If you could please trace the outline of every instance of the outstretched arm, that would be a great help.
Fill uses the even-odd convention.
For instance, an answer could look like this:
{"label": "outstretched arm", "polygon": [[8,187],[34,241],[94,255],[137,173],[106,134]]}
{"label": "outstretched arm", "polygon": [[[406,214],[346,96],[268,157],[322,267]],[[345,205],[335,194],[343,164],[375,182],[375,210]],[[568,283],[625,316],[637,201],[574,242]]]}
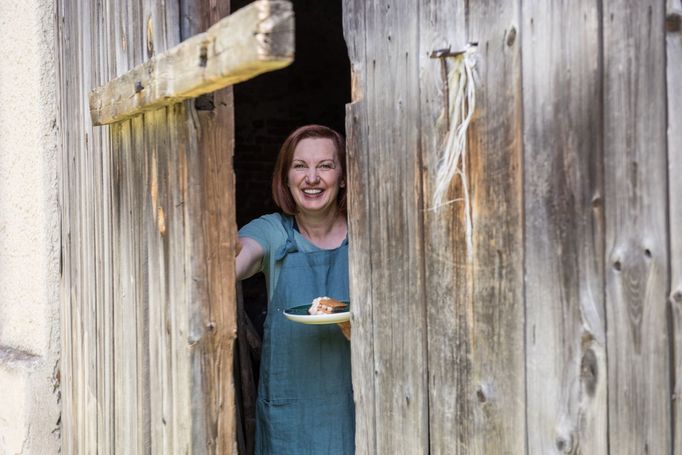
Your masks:
{"label": "outstretched arm", "polygon": [[261,261],[264,256],[264,250],[258,242],[250,238],[244,237],[239,237],[238,254],[236,258],[236,276],[237,280],[242,280],[250,277],[256,273],[260,268]]}

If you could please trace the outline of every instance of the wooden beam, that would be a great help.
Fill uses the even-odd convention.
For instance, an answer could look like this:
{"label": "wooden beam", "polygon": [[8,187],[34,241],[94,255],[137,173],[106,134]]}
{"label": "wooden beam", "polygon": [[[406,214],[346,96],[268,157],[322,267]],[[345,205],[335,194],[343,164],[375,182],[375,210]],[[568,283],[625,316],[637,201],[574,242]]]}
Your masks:
{"label": "wooden beam", "polygon": [[260,74],[285,67],[293,61],[294,51],[294,16],[291,2],[282,0],[258,0],[216,23],[204,33],[196,35],[128,72],[93,90],[88,98],[93,125],[103,125],[125,120],[146,111],[152,110],[219,89],[254,77]]}

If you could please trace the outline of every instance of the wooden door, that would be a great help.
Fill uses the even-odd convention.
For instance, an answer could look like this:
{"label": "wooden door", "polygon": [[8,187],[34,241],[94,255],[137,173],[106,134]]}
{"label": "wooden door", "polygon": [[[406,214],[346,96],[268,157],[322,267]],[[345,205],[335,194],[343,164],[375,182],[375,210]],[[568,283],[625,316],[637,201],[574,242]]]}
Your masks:
{"label": "wooden door", "polygon": [[[520,80],[519,46],[511,29],[518,26],[518,4],[511,2],[479,2],[467,9],[464,1],[386,2],[346,1],[345,6],[345,30],[354,76],[354,102],[348,107],[351,243],[351,298],[355,303],[353,321],[353,374],[356,397],[358,453],[525,453],[523,265],[520,94],[516,89]],[[440,149],[447,126],[440,120],[446,96],[440,60],[429,58],[436,49],[462,47],[474,40],[481,42],[486,56],[477,69],[485,85],[470,136],[470,180],[475,232],[472,255],[468,258],[462,204],[452,204],[441,210],[433,210],[430,197]]]}
{"label": "wooden door", "polygon": [[[680,90],[681,8],[679,0],[631,2],[557,1],[345,0],[344,28],[353,70],[353,101],[347,108],[353,373],[356,402],[358,453],[517,454],[577,453],[604,454],[680,453],[680,227]],[[445,114],[452,89],[447,74],[455,60],[430,58],[440,49],[458,50],[475,43],[476,109],[468,133],[466,171],[472,231],[468,239],[466,193],[459,177],[450,185],[446,206],[434,207],[431,200],[448,124]]]}
{"label": "wooden door", "polygon": [[87,98],[89,91],[203,30],[229,12],[229,2],[214,3],[200,0],[185,2],[63,0],[57,6],[58,35],[57,40],[61,147],[60,202],[62,209],[62,349],[61,373],[63,453],[231,453],[235,451],[234,396],[232,385],[232,349],[235,333],[234,248],[235,240],[232,89],[219,90],[211,96],[170,106],[106,127],[92,128]]}

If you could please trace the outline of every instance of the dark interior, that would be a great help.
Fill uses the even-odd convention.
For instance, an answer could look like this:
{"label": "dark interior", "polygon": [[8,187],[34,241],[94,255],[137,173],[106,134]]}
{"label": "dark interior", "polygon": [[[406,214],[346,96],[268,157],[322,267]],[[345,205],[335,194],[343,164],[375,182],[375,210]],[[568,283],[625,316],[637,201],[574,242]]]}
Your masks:
{"label": "dark interior", "polygon": [[[315,123],[328,126],[345,135],[345,104],[350,102],[350,66],[342,29],[342,9],[340,0],[292,0],[295,17],[295,58],[293,63],[285,69],[262,75],[234,86],[235,137],[234,166],[236,177],[236,215],[239,228],[258,216],[278,211],[271,197],[271,178],[279,148],[286,137],[299,126]],[[241,283],[244,311],[239,313],[239,329],[235,360],[235,381],[238,405],[238,447],[241,454],[253,454],[255,421],[255,393],[258,381],[259,349],[253,341],[262,335],[267,306],[267,295],[264,276],[260,273]],[[242,0],[231,2],[231,10],[235,11],[251,2]]]}
{"label": "dark interior", "polygon": [[[342,29],[341,0],[294,0],[296,53],[294,62],[285,69],[261,75],[249,81],[234,86],[235,132],[235,148],[234,163],[236,178],[237,223],[240,227],[257,217],[277,210],[271,195],[271,177],[279,148],[286,136],[299,126],[314,123],[325,125],[345,134],[345,104],[350,102],[350,66]],[[255,326],[261,331],[267,304],[264,277],[260,274],[242,282],[245,309]],[[251,1],[232,1],[232,10],[236,11]]]}

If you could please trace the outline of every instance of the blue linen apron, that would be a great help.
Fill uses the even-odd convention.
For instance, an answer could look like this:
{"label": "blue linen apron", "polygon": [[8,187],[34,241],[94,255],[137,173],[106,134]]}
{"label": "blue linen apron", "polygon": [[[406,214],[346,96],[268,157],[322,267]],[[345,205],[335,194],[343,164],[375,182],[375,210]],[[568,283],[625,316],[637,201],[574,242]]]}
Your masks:
{"label": "blue linen apron", "polygon": [[256,455],[296,455],[353,454],[355,428],[350,359],[350,345],[337,325],[306,325],[287,320],[283,314],[284,309],[309,303],[316,297],[325,296],[348,301],[348,245],[346,240],[339,248],[306,253],[299,250],[295,240],[292,217],[283,217],[283,224],[287,232],[287,242],[275,255],[276,260],[283,261],[275,291],[269,303],[264,328],[264,335],[256,412]]}

